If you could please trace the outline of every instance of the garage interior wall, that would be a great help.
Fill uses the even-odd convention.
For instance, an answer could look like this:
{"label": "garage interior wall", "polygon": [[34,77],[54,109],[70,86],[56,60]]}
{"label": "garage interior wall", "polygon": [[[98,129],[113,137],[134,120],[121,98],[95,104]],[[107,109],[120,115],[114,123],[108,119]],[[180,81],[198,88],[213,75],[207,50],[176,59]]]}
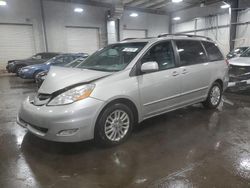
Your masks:
{"label": "garage interior wall", "polygon": [[[72,27],[93,28],[97,28],[99,33],[99,47],[104,47],[107,43],[107,22],[106,17],[107,11],[111,8],[107,7],[100,7],[82,4],[69,3],[50,0],[42,0],[44,9],[45,24],[47,40],[48,51],[53,52],[68,52],[67,41],[67,28]],[[18,25],[22,24],[31,25],[33,34],[34,46],[32,53],[42,52],[46,51],[45,39],[41,9],[41,0],[8,0],[8,5],[5,7],[0,7],[0,24],[11,24]],[[123,30],[128,29],[141,30],[145,30],[148,37],[156,36],[160,33],[168,33],[169,29],[169,16],[137,11],[138,17],[134,18],[130,17],[131,10],[124,10],[120,23],[120,35],[122,40]],[[13,52],[13,59],[27,58],[27,54],[23,53],[19,53],[14,56],[15,52]],[[81,14],[73,12],[75,7],[81,7],[85,10]],[[7,62],[0,62],[0,69],[4,68]]]}
{"label": "garage interior wall", "polygon": [[218,43],[225,56],[229,51],[229,27],[230,19],[229,14],[218,14],[220,15],[209,16],[207,17],[197,18],[190,21],[182,22],[184,23],[173,24],[172,28],[172,32],[175,33],[183,33],[199,35],[206,36],[211,38]]}
{"label": "garage interior wall", "polygon": [[238,12],[238,23],[245,23],[237,26],[236,34],[235,45],[236,47],[245,46],[250,46],[250,34],[249,36],[250,32],[250,9],[248,9]]}
{"label": "garage interior wall", "polygon": [[[21,39],[23,34],[27,36],[27,31],[31,29],[26,30],[22,29],[26,26],[32,28],[31,31],[33,35],[32,37],[34,43],[32,45],[33,51],[22,53],[21,54],[22,50],[20,48],[20,53],[16,52],[17,48],[11,48],[14,46],[10,43],[4,43],[4,41],[1,41],[2,48],[9,48],[9,54],[13,49],[13,55],[12,59],[18,59],[27,58],[27,54],[45,51],[44,45],[44,41],[42,29],[42,21],[40,5],[40,0],[33,1],[35,0],[8,0],[8,6],[0,8],[0,25],[5,26],[4,30],[0,31],[3,37],[3,32],[7,32],[6,27],[12,27],[19,28],[16,33],[20,36],[15,36]],[[7,62],[0,62],[0,69],[4,68]],[[6,37],[9,37],[14,34],[13,32],[11,33],[5,33]],[[0,51],[0,56],[4,56],[6,51]],[[24,33],[21,32],[24,31]]]}
{"label": "garage interior wall", "polygon": [[[172,22],[172,33],[183,33],[200,35],[207,36],[211,38],[216,41],[225,55],[230,51],[229,46],[230,24],[230,16],[229,12],[219,8],[220,6],[217,4],[211,5],[213,6],[203,8],[197,7],[192,8],[178,12],[174,13],[173,17],[178,15],[185,20],[177,23]],[[250,9],[245,9],[247,10],[238,11],[238,16],[237,27],[235,42],[235,47],[246,46],[250,46],[250,40],[249,36],[250,30],[249,26],[250,18]],[[194,13],[198,13],[196,14],[201,16],[199,17],[195,16]]]}
{"label": "garage interior wall", "polygon": [[121,28],[120,34],[121,32],[121,38],[125,38],[123,36],[124,30],[138,30],[138,31],[142,30],[146,30],[147,34],[147,37],[154,37],[162,33],[168,33],[169,31],[170,17],[166,15],[151,14],[151,13],[140,12],[138,15],[138,17],[132,17],[128,16],[134,11],[125,11],[122,16],[121,21]]}

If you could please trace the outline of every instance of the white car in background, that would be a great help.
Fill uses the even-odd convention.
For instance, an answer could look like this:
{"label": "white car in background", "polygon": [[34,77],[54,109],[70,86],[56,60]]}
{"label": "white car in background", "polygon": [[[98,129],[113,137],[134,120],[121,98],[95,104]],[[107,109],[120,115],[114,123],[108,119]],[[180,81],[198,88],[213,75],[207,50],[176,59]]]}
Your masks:
{"label": "white car in background", "polygon": [[241,87],[250,86],[250,48],[248,48],[243,54],[238,57],[230,59],[229,62],[230,67],[229,68],[229,87]]}

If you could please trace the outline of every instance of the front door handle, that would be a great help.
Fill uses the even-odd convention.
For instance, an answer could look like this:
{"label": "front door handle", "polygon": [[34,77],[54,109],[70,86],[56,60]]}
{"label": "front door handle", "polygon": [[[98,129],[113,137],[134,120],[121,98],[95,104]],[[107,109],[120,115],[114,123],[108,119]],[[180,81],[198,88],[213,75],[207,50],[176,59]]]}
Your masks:
{"label": "front door handle", "polygon": [[172,74],[172,76],[178,76],[180,74],[176,71],[175,70]]}
{"label": "front door handle", "polygon": [[183,69],[182,74],[187,74],[189,72],[185,69]]}

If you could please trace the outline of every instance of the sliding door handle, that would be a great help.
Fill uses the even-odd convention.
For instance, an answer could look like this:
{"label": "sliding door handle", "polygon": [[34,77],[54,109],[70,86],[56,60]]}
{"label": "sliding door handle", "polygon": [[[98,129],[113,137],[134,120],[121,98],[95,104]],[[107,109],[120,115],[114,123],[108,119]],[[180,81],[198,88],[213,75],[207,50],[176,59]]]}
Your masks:
{"label": "sliding door handle", "polygon": [[173,73],[172,71],[172,76],[178,76],[180,74],[176,71],[174,71]]}

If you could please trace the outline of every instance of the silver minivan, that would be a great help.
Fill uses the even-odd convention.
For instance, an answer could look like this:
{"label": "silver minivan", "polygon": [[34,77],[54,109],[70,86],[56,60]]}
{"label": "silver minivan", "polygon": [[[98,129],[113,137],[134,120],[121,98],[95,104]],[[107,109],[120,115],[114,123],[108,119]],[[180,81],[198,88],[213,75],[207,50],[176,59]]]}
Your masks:
{"label": "silver minivan", "polygon": [[211,39],[199,36],[189,35],[161,35],[156,38],[144,39],[132,39],[109,45],[97,51],[76,68],[52,67],[47,77],[41,86],[36,96],[32,98],[28,97],[22,104],[17,117],[17,123],[39,137],[49,140],[61,142],[75,142],[93,139],[105,145],[115,145],[120,143],[128,138],[135,125],[151,117],[190,105],[201,102],[207,107],[213,109],[219,105],[223,92],[227,86],[228,82],[228,65],[217,45]]}

